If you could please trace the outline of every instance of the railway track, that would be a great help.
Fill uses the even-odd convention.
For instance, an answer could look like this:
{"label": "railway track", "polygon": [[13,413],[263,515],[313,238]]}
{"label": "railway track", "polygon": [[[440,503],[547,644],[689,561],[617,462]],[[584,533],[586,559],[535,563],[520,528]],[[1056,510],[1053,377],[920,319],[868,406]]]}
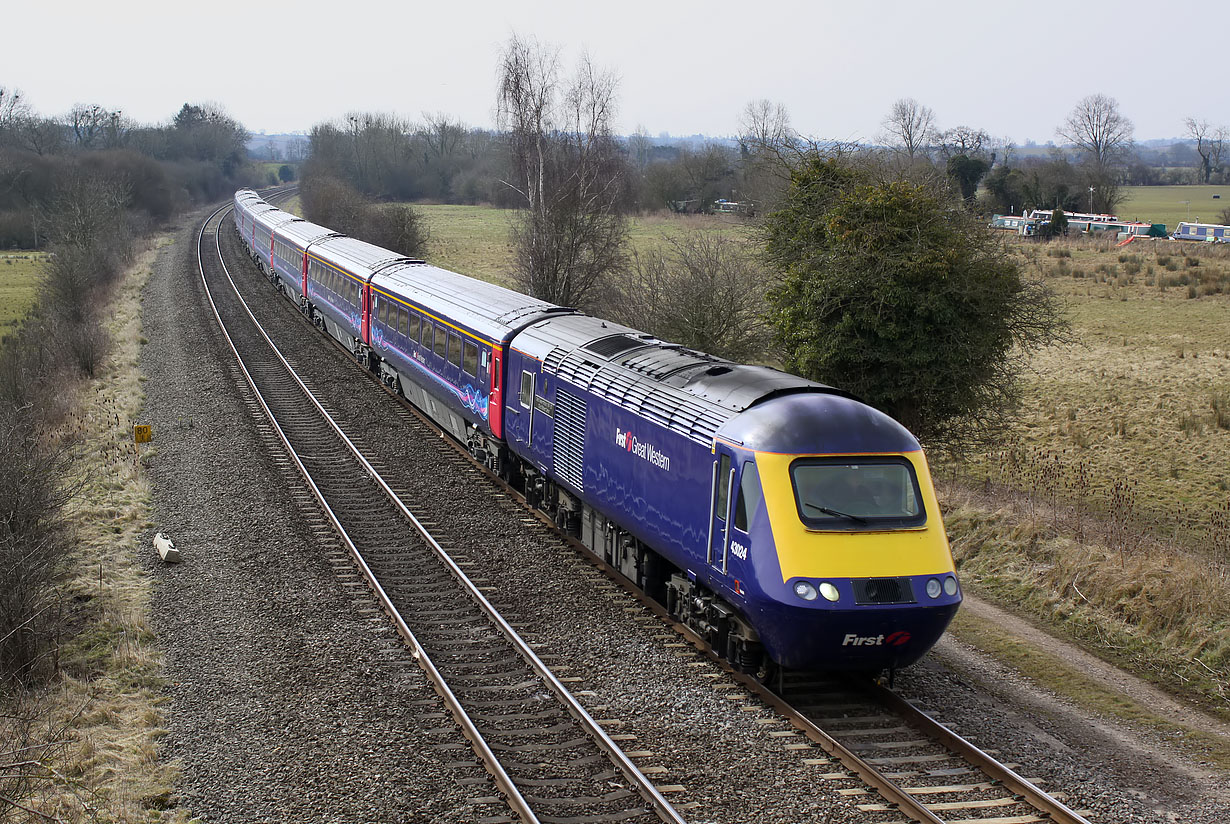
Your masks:
{"label": "railway track", "polygon": [[218,230],[229,209],[223,208],[206,220],[198,237],[198,264],[211,306],[256,399],[359,570],[517,818],[525,822],[685,822],[642,771],[505,620],[430,531],[407,508],[315,399],[257,324],[231,280],[218,244]]}
{"label": "railway track", "polygon": [[[866,814],[868,822],[912,821],[954,824],[1031,824],[1045,821],[1088,824],[1085,818],[1017,773],[948,729],[895,693],[876,684],[794,676],[784,679],[776,692],[755,679],[728,669],[731,686],[744,686],[752,699],[772,708],[807,738],[816,758],[803,758],[824,770],[822,778]],[[643,596],[615,571],[578,542],[555,530],[549,521],[527,509],[522,513],[540,520],[539,529],[552,529],[557,538],[568,542],[689,641],[698,653],[726,667],[706,643],[684,626],[673,621],[657,603]],[[453,463],[486,476],[500,502],[524,499],[472,461],[460,447],[445,438]],[[404,418],[440,431],[403,401]],[[261,277],[252,289],[268,288]],[[355,369],[370,377],[370,373],[355,364]]]}

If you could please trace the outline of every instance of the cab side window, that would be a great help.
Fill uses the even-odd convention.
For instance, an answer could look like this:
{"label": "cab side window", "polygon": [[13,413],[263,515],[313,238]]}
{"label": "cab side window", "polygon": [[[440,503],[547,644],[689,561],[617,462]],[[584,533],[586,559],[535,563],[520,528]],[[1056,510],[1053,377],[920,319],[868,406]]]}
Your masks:
{"label": "cab side window", "polygon": [[530,407],[532,400],[534,377],[532,373],[528,371],[523,371],[519,399],[520,405],[526,408]]}
{"label": "cab side window", "polygon": [[749,528],[750,523],[755,517],[761,505],[763,494],[758,475],[758,471],[755,463],[748,461],[743,464],[742,475],[735,507],[734,525],[738,529],[746,532]]}
{"label": "cab side window", "polygon": [[717,499],[714,513],[718,520],[725,521],[727,517],[729,494],[730,473],[731,461],[730,456],[723,454],[721,458],[718,473],[717,483],[718,483]]}

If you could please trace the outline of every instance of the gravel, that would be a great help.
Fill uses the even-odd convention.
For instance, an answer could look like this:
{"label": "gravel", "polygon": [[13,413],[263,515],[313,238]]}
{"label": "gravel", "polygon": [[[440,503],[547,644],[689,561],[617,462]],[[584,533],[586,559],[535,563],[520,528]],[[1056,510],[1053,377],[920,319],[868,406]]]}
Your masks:
{"label": "gravel", "polygon": [[[161,752],[184,766],[177,802],[209,821],[472,821],[505,813],[503,806],[480,802],[494,792],[471,763],[472,755],[449,724],[428,716],[444,711],[413,662],[394,645],[383,621],[355,611],[372,600],[338,582],[330,562],[332,540],[305,527],[310,507],[245,403],[194,271],[189,224],[162,253],[144,298],[146,406],[160,441],[152,467],[157,528],[172,535],[186,562],[176,567],[150,566],[156,581],[155,627],[166,650],[170,687],[170,730]],[[496,591],[492,597],[560,675],[570,676],[595,718],[614,720],[609,730],[637,737],[626,748],[652,751],[639,763],[667,769],[655,782],[684,788],[669,796],[691,822],[851,822],[884,820],[883,814],[865,814],[820,776],[835,767],[803,763],[823,752],[785,748],[803,741],[768,710],[737,694],[720,670],[667,636],[670,632],[552,536],[450,457],[436,432],[408,424],[394,401],[348,367],[346,357],[264,290],[265,310],[293,348],[327,407],[363,428],[363,439],[413,501],[446,531]],[[1027,702],[1015,707],[987,686],[1010,676],[972,655],[958,655],[945,649],[899,677],[899,685],[972,739],[1068,795],[1068,803],[1102,822],[1225,821],[1227,808],[1196,783],[1174,781],[1163,767],[1089,735],[1073,719],[1043,715]],[[240,262],[238,273],[254,281],[257,276]]]}

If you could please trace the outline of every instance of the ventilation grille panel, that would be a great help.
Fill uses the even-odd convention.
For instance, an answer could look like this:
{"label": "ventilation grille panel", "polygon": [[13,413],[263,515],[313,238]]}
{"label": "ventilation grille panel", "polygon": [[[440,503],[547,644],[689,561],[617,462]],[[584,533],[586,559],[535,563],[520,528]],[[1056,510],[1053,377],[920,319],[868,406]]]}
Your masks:
{"label": "ventilation grille panel", "polygon": [[555,470],[559,477],[579,491],[583,491],[583,473],[586,408],[585,402],[562,388],[558,388],[555,397],[555,424],[553,453]]}

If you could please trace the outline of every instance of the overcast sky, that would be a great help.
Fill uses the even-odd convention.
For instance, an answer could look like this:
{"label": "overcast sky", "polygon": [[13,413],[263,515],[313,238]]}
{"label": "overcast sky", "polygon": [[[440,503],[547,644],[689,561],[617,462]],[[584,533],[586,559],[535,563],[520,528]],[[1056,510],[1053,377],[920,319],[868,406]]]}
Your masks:
{"label": "overcast sky", "polygon": [[1230,126],[1226,8],[1216,1],[1203,12],[1150,0],[1121,0],[1115,3],[897,2],[623,0],[619,2],[488,0],[277,2],[224,0],[201,5],[179,2],[19,1],[6,5],[0,51],[0,86],[21,89],[40,114],[62,115],[75,103],[97,103],[146,123],[167,121],[184,102],[218,102],[252,132],[298,132],[353,111],[391,112],[417,119],[425,112],[443,112],[477,127],[493,125],[498,56],[512,33],[560,47],[568,67],[582,51],[620,77],[618,132],[735,135],[740,112],[750,100],[763,98],[786,105],[796,129],[810,137],[844,140],[874,140],[894,100],[908,96],[933,109],[940,129],[965,124],[1017,142],[1047,142],[1078,100],[1096,92],[1114,97],[1135,125],[1137,140],[1181,136],[1186,115]]}

